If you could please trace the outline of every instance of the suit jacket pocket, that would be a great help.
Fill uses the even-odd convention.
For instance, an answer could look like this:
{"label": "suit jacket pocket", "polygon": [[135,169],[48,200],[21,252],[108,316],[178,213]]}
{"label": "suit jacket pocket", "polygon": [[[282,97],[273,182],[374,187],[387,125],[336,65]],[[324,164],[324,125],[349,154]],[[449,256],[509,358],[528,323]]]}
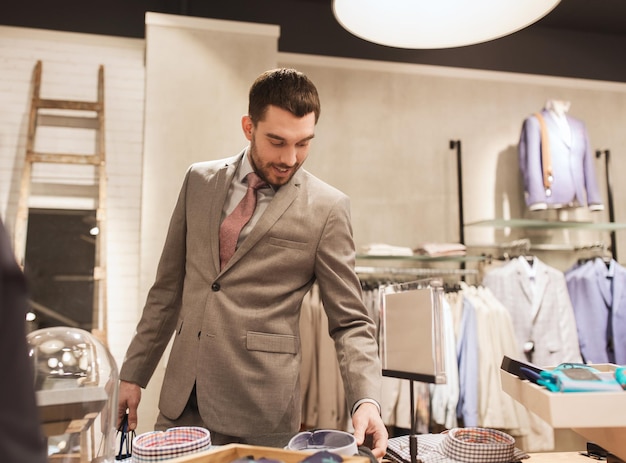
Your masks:
{"label": "suit jacket pocket", "polygon": [[297,338],[292,335],[287,335],[247,331],[246,346],[248,350],[255,351],[296,354],[297,350]]}
{"label": "suit jacket pocket", "polygon": [[305,249],[308,243],[304,242],[296,241],[279,238],[273,237],[269,237],[269,244],[275,246],[288,248],[295,249]]}

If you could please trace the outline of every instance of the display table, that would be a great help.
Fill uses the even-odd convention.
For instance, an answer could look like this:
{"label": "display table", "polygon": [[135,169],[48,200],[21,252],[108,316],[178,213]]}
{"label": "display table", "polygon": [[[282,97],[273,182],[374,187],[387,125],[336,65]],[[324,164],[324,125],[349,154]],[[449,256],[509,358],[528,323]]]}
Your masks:
{"label": "display table", "polygon": [[[169,460],[168,463],[230,463],[237,459],[247,458],[251,457],[255,459],[265,458],[278,460],[287,463],[298,463],[311,455],[310,453],[298,451],[294,451],[270,447],[255,446],[240,444],[226,444],[228,445],[218,446],[205,451]],[[361,456],[343,456],[343,461],[347,463],[369,463],[369,458]]]}
{"label": "display table", "polygon": [[597,461],[591,458],[581,454],[577,452],[552,452],[548,453],[533,453],[529,454],[530,458],[523,461],[530,463],[548,463],[571,462],[584,462],[591,463]]}
{"label": "display table", "polygon": [[[571,393],[551,392],[545,388],[518,377],[504,370],[500,370],[503,390],[513,398],[555,428],[567,428],[571,429],[591,442],[597,444],[621,459],[626,461],[626,392],[587,392]],[[600,371],[606,371],[616,366],[608,364],[604,365],[592,365]],[[582,457],[589,461],[588,457]]]}

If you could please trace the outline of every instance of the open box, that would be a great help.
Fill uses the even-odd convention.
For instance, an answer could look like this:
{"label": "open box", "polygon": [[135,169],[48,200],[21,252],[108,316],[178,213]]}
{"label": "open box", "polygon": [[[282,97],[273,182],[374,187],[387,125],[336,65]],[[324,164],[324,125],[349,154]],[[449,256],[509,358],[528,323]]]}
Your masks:
{"label": "open box", "polygon": [[[525,407],[539,416],[554,428],[570,428],[588,440],[601,446],[621,459],[626,461],[626,391],[606,392],[552,392],[543,387],[500,369],[502,387],[505,392]],[[595,364],[590,366],[600,371],[615,371],[616,365],[611,364]]]}
{"label": "open box", "polygon": [[[240,444],[229,444],[205,451],[174,459],[168,461],[171,463],[230,463],[236,459],[251,456],[255,459],[265,458],[278,460],[287,463],[298,463],[311,455],[311,453],[296,451],[286,450],[278,448],[246,445]],[[344,462],[349,463],[369,463],[369,458],[360,456],[342,456]]]}

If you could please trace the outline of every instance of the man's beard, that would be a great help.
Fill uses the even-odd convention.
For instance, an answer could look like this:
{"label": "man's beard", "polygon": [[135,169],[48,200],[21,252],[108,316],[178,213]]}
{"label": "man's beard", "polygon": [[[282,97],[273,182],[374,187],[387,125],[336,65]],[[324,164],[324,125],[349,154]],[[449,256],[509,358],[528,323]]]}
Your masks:
{"label": "man's beard", "polygon": [[[250,142],[250,163],[253,169],[259,176],[263,180],[275,189],[277,189],[289,182],[299,168],[299,164],[293,169],[289,177],[280,177],[279,179],[281,183],[277,183],[271,180],[269,173],[274,166],[281,166],[271,163],[262,165],[259,158],[254,136],[253,136]],[[290,168],[289,166],[285,166],[285,168]]]}

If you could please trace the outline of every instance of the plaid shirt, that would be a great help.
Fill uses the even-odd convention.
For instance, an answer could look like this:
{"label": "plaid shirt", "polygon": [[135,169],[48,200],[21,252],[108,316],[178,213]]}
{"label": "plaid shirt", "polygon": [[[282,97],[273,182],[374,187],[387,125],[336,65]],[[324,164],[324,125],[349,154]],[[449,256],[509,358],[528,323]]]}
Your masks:
{"label": "plaid shirt", "polygon": [[210,434],[208,430],[200,427],[176,427],[163,431],[155,431],[142,434],[136,437],[133,442],[132,451],[132,459],[133,463],[148,463],[159,462],[202,451],[209,449],[211,444]]}
{"label": "plaid shirt", "polygon": [[[484,428],[455,428],[449,431],[439,434],[417,435],[418,446],[417,455],[417,463],[508,463],[517,462],[530,456],[515,448],[515,441],[513,437],[500,431]],[[409,435],[389,439],[387,456],[398,463],[411,463],[409,441]]]}

